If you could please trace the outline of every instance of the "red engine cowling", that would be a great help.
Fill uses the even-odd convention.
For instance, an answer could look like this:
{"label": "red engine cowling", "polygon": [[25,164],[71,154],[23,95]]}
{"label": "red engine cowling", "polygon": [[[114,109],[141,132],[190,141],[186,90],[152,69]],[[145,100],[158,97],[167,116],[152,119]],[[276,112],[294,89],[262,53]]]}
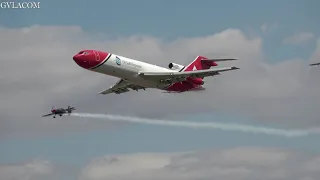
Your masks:
{"label": "red engine cowling", "polygon": [[200,78],[187,78],[187,81],[193,84],[199,85],[203,85],[204,83],[204,81]]}

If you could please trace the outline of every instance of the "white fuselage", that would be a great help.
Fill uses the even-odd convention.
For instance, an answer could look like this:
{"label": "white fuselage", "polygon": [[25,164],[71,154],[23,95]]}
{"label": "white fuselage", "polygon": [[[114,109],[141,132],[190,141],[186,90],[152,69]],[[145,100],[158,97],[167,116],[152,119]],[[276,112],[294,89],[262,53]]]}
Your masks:
{"label": "white fuselage", "polygon": [[139,72],[171,72],[175,71],[162,67],[143,62],[129,58],[114,54],[108,54],[110,55],[106,57],[107,61],[105,62],[100,66],[90,70],[92,71],[120,78],[132,83],[145,87],[150,88],[157,88],[161,89],[165,87],[164,85],[159,83],[159,82],[147,79],[145,79],[139,76]]}

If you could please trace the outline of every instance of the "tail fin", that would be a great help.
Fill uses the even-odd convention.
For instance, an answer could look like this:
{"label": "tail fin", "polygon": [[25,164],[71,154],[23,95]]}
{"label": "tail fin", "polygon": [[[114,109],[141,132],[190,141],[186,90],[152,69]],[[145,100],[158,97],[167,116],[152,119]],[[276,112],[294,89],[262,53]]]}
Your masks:
{"label": "tail fin", "polygon": [[[212,66],[217,66],[217,64],[213,61],[208,60],[209,59],[203,56],[197,56],[194,61],[192,61],[189,65],[188,64],[184,70],[185,71],[190,71],[203,70],[208,69]],[[201,61],[203,60],[207,60],[208,61]]]}

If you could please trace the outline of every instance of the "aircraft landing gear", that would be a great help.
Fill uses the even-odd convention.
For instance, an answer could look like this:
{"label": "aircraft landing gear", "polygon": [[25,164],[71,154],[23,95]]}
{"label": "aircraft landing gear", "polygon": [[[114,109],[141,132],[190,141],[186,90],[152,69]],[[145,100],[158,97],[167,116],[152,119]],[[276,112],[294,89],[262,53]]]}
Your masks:
{"label": "aircraft landing gear", "polygon": [[55,118],[55,117],[56,116],[52,117]]}
{"label": "aircraft landing gear", "polygon": [[62,116],[61,113],[60,116]]}

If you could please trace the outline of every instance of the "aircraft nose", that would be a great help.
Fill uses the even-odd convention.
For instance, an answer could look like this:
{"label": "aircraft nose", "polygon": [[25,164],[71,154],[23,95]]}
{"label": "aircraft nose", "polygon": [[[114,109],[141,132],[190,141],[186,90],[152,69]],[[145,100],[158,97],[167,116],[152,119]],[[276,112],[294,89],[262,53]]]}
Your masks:
{"label": "aircraft nose", "polygon": [[73,56],[73,60],[81,67],[87,69],[91,67],[90,64],[92,63],[90,62],[95,60],[95,56],[93,55],[91,55],[83,53],[79,53]]}
{"label": "aircraft nose", "polygon": [[81,67],[87,69],[95,67],[103,62],[103,60],[107,57],[109,53],[105,53],[92,50],[85,50],[81,51],[77,54],[73,56],[73,60]]}

